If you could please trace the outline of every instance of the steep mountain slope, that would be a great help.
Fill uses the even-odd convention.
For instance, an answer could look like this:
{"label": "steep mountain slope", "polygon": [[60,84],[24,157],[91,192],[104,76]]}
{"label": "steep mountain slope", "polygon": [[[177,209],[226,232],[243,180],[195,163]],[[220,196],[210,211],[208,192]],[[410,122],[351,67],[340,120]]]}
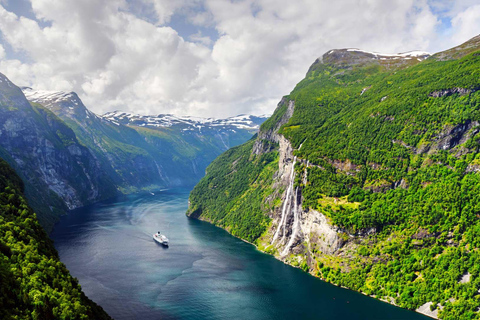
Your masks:
{"label": "steep mountain slope", "polygon": [[90,149],[103,168],[117,185],[124,190],[153,186],[158,188],[166,186],[163,170],[154,157],[145,150],[147,145],[143,138],[133,129],[106,121],[88,110],[75,93],[35,91],[28,88],[23,88],[25,95],[32,102],[39,103],[62,119],[75,133],[80,142]]}
{"label": "steep mountain slope", "polygon": [[382,55],[351,49],[331,50],[311,66],[306,76],[289,95],[283,98],[275,112],[261,127],[258,137],[221,155],[207,169],[207,174],[192,191],[188,214],[224,227],[234,235],[255,243],[259,248],[330,282],[356,290],[404,307],[447,319],[478,318],[480,279],[479,275],[480,185],[480,91],[480,46],[477,37],[460,46],[425,59],[426,55]]}
{"label": "steep mountain slope", "polygon": [[100,117],[89,111],[75,93],[39,91],[28,88],[23,88],[25,95],[31,102],[40,103],[54,113],[73,129],[79,140],[92,151],[110,177],[124,192],[165,187],[194,185],[203,175],[207,165],[222,152],[249,139],[256,131],[265,118],[246,116],[222,120],[185,117],[181,118],[171,115],[143,116],[120,112],[112,112]]}
{"label": "steep mountain slope", "polygon": [[71,276],[66,268],[60,261],[57,253],[46,233],[40,226],[33,211],[29,207],[23,195],[23,183],[7,163],[0,159],[0,318],[7,319],[111,319],[102,309],[84,295],[76,279]]}
{"label": "steep mountain slope", "polygon": [[88,149],[79,143],[73,131],[51,112],[37,104],[30,105],[20,89],[8,80],[4,75],[0,74],[0,155],[20,173],[26,187],[26,196],[39,213],[40,222],[48,228],[52,226],[57,216],[67,209],[71,209],[115,195],[117,191],[114,185],[100,167]]}

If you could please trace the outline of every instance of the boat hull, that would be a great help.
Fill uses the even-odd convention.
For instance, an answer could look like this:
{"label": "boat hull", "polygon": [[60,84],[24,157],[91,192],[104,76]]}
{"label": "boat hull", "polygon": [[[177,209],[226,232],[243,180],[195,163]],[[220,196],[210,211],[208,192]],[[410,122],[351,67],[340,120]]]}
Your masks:
{"label": "boat hull", "polygon": [[164,246],[168,246],[169,244],[168,239],[162,239],[162,238],[155,235],[153,237],[154,241]]}

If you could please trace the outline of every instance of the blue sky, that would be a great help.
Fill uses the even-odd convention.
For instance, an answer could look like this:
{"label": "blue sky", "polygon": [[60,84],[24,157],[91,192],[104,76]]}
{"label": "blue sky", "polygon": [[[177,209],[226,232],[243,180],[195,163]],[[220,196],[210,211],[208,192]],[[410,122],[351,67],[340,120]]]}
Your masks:
{"label": "blue sky", "polygon": [[145,114],[168,113],[221,117],[245,113],[261,114],[272,112],[280,98],[292,90],[316,58],[332,48],[356,47],[371,51],[392,53],[419,50],[435,52],[457,45],[480,33],[480,3],[476,0],[347,0],[333,2],[329,0],[140,0],[0,0],[0,71],[18,85],[29,86],[42,90],[60,90],[77,92],[89,108],[98,113],[119,109]]}

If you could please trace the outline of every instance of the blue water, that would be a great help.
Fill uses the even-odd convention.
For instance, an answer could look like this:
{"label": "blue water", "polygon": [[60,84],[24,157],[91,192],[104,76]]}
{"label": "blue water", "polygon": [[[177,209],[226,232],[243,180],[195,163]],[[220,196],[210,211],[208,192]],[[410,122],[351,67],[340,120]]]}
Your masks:
{"label": "blue water", "polygon": [[[319,280],[298,269],[288,266],[268,255],[261,253],[252,246],[207,223],[187,218],[185,214],[188,200],[188,190],[169,190],[151,194],[129,196],[120,200],[102,203],[77,210],[62,218],[51,235],[62,260],[73,275],[78,278],[85,293],[116,319],[334,319],[430,319],[419,314],[392,306],[349,290],[342,289]],[[167,235],[171,243],[168,249],[153,242],[152,236],[158,229]]]}

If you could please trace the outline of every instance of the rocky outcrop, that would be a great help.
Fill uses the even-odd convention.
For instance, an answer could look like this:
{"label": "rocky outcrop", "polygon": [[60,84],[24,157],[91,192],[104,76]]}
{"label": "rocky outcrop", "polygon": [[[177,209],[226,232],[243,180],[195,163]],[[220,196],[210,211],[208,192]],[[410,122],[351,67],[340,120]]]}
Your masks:
{"label": "rocky outcrop", "polygon": [[466,142],[474,132],[472,132],[472,129],[478,127],[480,124],[476,121],[472,121],[468,120],[456,126],[449,126],[445,127],[439,135],[435,138],[431,148],[430,147],[428,151],[431,153],[437,150],[449,150],[460,144],[462,144]]}
{"label": "rocky outcrop", "polygon": [[341,231],[337,227],[330,224],[325,215],[320,212],[313,210],[309,210],[304,213],[301,225],[303,232],[305,235],[305,240],[309,246],[309,248],[316,247],[314,248],[323,254],[330,255],[336,254],[343,246],[345,242],[339,235]]}
{"label": "rocky outcrop", "polygon": [[431,307],[434,304],[431,302],[427,302],[415,310],[417,312],[423,314],[432,318],[438,319],[438,313],[439,309],[434,309],[432,312]]}
{"label": "rocky outcrop", "polygon": [[480,89],[480,87],[476,87],[471,89],[457,87],[453,88],[442,90],[432,92],[427,96],[437,98],[446,96],[450,96],[454,94],[459,94],[460,96],[465,95],[467,95],[477,91]]}

